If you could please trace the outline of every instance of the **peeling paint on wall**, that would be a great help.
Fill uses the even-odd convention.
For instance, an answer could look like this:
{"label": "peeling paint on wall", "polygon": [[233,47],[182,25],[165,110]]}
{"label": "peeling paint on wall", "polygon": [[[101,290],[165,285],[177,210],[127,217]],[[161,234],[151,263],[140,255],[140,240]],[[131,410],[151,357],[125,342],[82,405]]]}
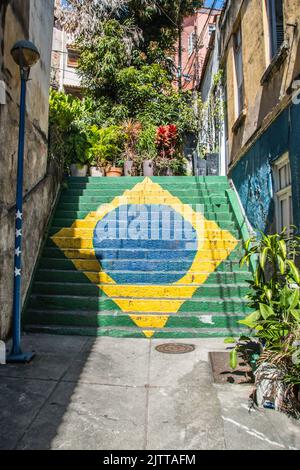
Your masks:
{"label": "peeling paint on wall", "polygon": [[15,214],[14,213],[18,140],[19,104],[20,83],[18,66],[12,60],[10,49],[16,41],[24,38],[32,40],[41,52],[41,59],[35,66],[27,86],[26,113],[26,133],[24,157],[24,218],[23,256],[22,303],[24,301],[33,270],[34,264],[59,184],[59,175],[55,168],[49,170],[48,163],[47,135],[48,131],[48,103],[51,51],[51,46],[54,0],[41,1],[37,0],[0,0],[0,141],[1,163],[4,169],[0,173],[0,280],[0,338],[5,339],[10,331],[12,312]]}
{"label": "peeling paint on wall", "polygon": [[274,184],[273,165],[276,160],[287,151],[289,153],[292,175],[292,190],[294,217],[294,224],[300,227],[300,161],[300,107],[296,105],[291,105],[279,115],[279,116],[236,165],[229,174],[236,187],[248,218],[252,226],[256,230],[268,231],[272,227],[275,218],[274,203]]}

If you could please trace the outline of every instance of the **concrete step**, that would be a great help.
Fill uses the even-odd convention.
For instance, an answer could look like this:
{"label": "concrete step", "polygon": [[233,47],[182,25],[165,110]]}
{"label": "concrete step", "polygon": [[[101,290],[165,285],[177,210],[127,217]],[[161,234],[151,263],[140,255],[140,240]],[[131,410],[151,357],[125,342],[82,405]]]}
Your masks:
{"label": "concrete step", "polygon": [[[73,270],[42,269],[37,269],[35,280],[42,282],[48,281],[50,282],[85,283],[89,285],[92,283],[89,279],[82,271],[78,271],[73,264]],[[215,272],[211,273],[205,283],[205,285],[212,284],[217,284],[219,283],[223,285],[232,284],[236,284],[238,285],[245,284],[245,281],[251,278],[251,274],[245,270],[240,272]],[[90,272],[88,273],[91,277],[96,274],[95,272]],[[201,272],[206,275],[212,271],[208,271],[206,272]],[[101,276],[99,274],[99,284],[101,280]]]}
{"label": "concrete step", "polygon": [[[121,313],[114,315],[107,313],[101,313],[76,311],[70,312],[59,310],[54,311],[50,310],[31,310],[27,310],[26,319],[28,323],[36,323],[42,325],[57,325],[74,326],[74,319],[76,319],[76,326],[81,327],[118,327],[135,328],[136,325],[134,321],[135,316]],[[244,315],[228,314],[194,315],[181,313],[179,314],[170,314],[165,327],[172,329],[176,329],[180,328],[187,329],[193,328],[208,329],[223,328],[227,329],[238,328],[242,328],[238,321],[244,319]],[[145,320],[145,328],[147,328],[146,324],[148,319],[148,324],[154,324],[157,315],[149,314]]]}
{"label": "concrete step", "polygon": [[[49,230],[49,234],[53,230],[59,231],[62,228],[67,228],[73,226],[73,228],[95,228],[95,221],[86,219],[87,220],[75,220],[72,218],[57,218],[55,217],[52,222],[51,230]],[[235,222],[226,220],[224,221],[218,221],[218,225],[221,229],[229,231],[233,235],[237,237],[239,236],[239,231]],[[153,222],[159,219],[153,215],[149,221],[150,217],[146,214],[143,216],[138,215],[138,220],[144,221],[144,220],[148,221],[149,228]],[[204,227],[207,231],[212,225],[212,221],[206,221]]]}
{"label": "concrete step", "polygon": [[[201,188],[197,186],[189,187],[178,187],[168,188],[167,191],[174,196],[180,199],[183,197],[226,197],[226,191],[229,188],[211,188],[203,187]],[[112,198],[120,196],[120,188],[117,187],[113,188],[109,187],[109,188],[98,187],[98,188],[88,186],[85,188],[67,188],[62,190],[61,196],[66,197],[71,197],[75,199],[79,197],[110,197]],[[161,192],[158,190],[151,191],[151,196],[156,197],[161,196]],[[137,195],[139,191],[135,191],[136,196]],[[139,192],[142,197],[143,192]]]}
{"label": "concrete step", "polygon": [[[170,260],[175,259],[181,261],[181,260],[190,259],[191,252],[194,252],[194,246],[189,246],[175,250],[166,248],[162,249],[151,248],[150,250],[139,248],[137,251],[135,248],[131,249],[115,247],[106,249],[101,249],[101,259],[130,260],[136,259],[139,260]],[[95,255],[98,251],[93,248],[58,248],[51,238],[48,238],[42,253],[42,257],[65,258],[66,255],[68,258],[85,259],[95,259]],[[219,249],[207,250],[207,253],[203,250],[201,254],[202,259],[216,260],[223,259],[224,255],[230,255],[230,260],[233,261],[239,261],[242,252],[241,242],[239,242],[239,246],[231,253],[231,248],[227,249]],[[236,258],[233,260],[232,257]]]}
{"label": "concrete step", "polygon": [[[53,295],[37,294],[32,293],[30,298],[28,307],[31,309],[45,309],[54,310],[58,309],[74,311],[75,310],[95,310],[96,312],[111,311],[117,311],[115,302],[121,301],[123,298],[114,298],[114,300],[102,297],[75,296],[61,295],[57,296]],[[215,312],[219,312],[223,313],[227,312],[245,314],[251,311],[247,305],[246,300],[239,298],[224,299],[216,298],[205,298],[205,300],[197,299],[191,299],[184,302],[181,308],[185,312],[195,312],[200,313]],[[173,299],[159,299],[155,300],[151,300],[152,309],[163,315],[172,310],[174,303]],[[134,299],[134,304],[132,300],[132,310],[129,312],[138,314],[149,313],[149,299]]]}
{"label": "concrete step", "polygon": [[[198,211],[203,213],[206,219],[218,222],[224,221],[236,223],[233,215],[227,205],[225,206],[211,206],[204,208],[204,214],[202,210]],[[88,216],[93,214],[97,210],[98,206],[94,206],[93,208],[82,210],[74,209],[76,210],[69,210],[68,208],[64,209],[58,208],[55,214],[55,219],[72,219],[72,223],[77,219],[83,219]],[[149,217],[149,213],[145,213],[145,217]],[[192,205],[191,207],[196,211],[196,207]]]}
{"label": "concrete step", "polygon": [[[106,336],[128,338],[145,338],[143,331],[147,331],[147,329],[129,328],[95,327],[83,327],[56,325],[44,325],[35,323],[25,325],[25,331],[39,333],[65,335],[98,336]],[[238,337],[244,334],[249,334],[249,330],[241,328],[200,328],[181,328],[175,329],[171,328],[155,329],[155,339],[182,338],[215,338],[220,337],[224,338],[229,336]],[[153,328],[148,330],[153,333]]]}
{"label": "concrete step", "polygon": [[[195,251],[197,248],[197,240],[193,238],[181,240],[137,240],[113,238],[107,239],[103,239],[101,242],[101,248],[94,247],[94,242],[92,237],[88,238],[76,238],[69,236],[71,237],[55,237],[55,243],[58,244],[61,249],[85,249],[96,250],[102,258],[104,254],[103,251],[107,249],[122,249],[139,251],[142,250],[157,250],[161,249],[163,244],[170,250],[176,250],[181,249]],[[214,258],[218,251],[224,250],[229,254],[236,246],[237,241],[233,240],[228,240],[216,239],[214,240],[204,240],[201,244],[201,250],[205,251],[209,250],[212,257]],[[50,237],[46,242],[46,246],[52,246],[53,242]]]}
{"label": "concrete step", "polygon": [[[97,211],[101,210],[103,204],[109,204],[111,200],[107,201],[97,202],[83,202],[75,201],[65,202],[60,200],[57,207],[57,218],[63,213],[63,217],[66,217],[66,213],[71,212],[84,212],[88,215],[97,215]],[[222,218],[223,219],[228,220],[229,214],[232,214],[230,206],[224,202],[220,203],[209,201],[205,203],[199,200],[184,203],[188,206],[192,208],[195,212],[199,212],[209,219],[209,215],[207,214],[219,215],[219,213],[227,214],[227,216]],[[149,216],[149,212],[145,213]]]}
{"label": "concrete step", "polygon": [[[167,227],[166,224],[151,222],[147,223],[146,221],[140,225],[142,233],[146,233],[150,237],[152,233],[166,237],[168,235],[175,239],[181,240],[183,238],[187,238],[191,231],[189,227],[172,227]],[[78,237],[82,239],[93,237],[95,230],[96,222],[91,222],[92,227],[64,227],[64,237],[70,237],[74,238]],[[212,241],[232,239],[232,233],[227,231],[220,232],[220,229],[211,229],[203,227],[203,236],[206,241]],[[129,222],[129,224],[125,221],[112,222],[112,228],[118,233],[120,237],[123,236],[130,235],[131,231],[133,231]],[[62,229],[53,225],[49,230],[49,236],[54,236]],[[238,231],[235,231],[235,232],[238,237]],[[109,238],[113,239],[111,234]]]}
{"label": "concrete step", "polygon": [[[97,285],[90,283],[91,284],[81,283],[69,283],[65,281],[55,282],[48,282],[34,281],[32,292],[37,294],[56,295],[78,295],[79,291],[81,296],[95,296],[98,298],[105,295],[101,289]],[[192,299],[205,298],[211,298],[216,297],[225,300],[232,297],[239,298],[244,298],[249,291],[247,284],[238,285],[206,284],[199,286]],[[186,292],[187,286],[185,285],[177,285],[177,292],[184,294]],[[131,298],[130,292],[126,297]],[[141,278],[143,279],[143,273],[140,273]],[[146,274],[144,278],[148,278]],[[123,286],[127,286],[127,284],[123,284]],[[152,286],[155,290],[155,285]]]}
{"label": "concrete step", "polygon": [[[96,178],[94,180],[86,181],[82,181],[82,177],[78,182],[77,179],[79,178],[72,179],[68,178],[64,180],[64,185],[66,189],[70,188],[79,189],[91,188],[100,189],[110,188],[117,189],[123,188],[130,189],[134,187],[138,183],[143,182],[143,177],[138,181],[133,179],[127,180],[122,179],[121,181],[112,179],[109,180],[103,179],[100,180]],[[226,179],[221,181],[211,180],[201,180],[197,181],[193,179],[189,179],[188,182],[185,178],[185,180],[178,180],[175,182],[170,182],[170,180],[158,181],[152,181],[161,185],[165,189],[169,190],[176,188],[176,189],[197,188],[204,189],[202,188],[215,189],[230,189],[230,185]]]}
{"label": "concrete step", "polygon": [[[95,204],[99,205],[112,202],[112,199],[116,199],[109,196],[101,196],[97,195],[93,196],[77,196],[77,197],[65,195],[62,193],[58,207],[64,208],[68,204],[74,206],[78,206],[83,207],[88,204],[90,206]],[[189,205],[193,204],[214,205],[222,205],[220,204],[226,205],[228,202],[227,197],[223,196],[218,196],[208,195],[200,197],[199,195],[193,196],[188,195],[180,197],[180,203]],[[151,197],[151,204],[164,205],[169,205],[169,196],[162,197],[161,195],[158,195]],[[140,204],[144,205],[148,203],[147,202],[141,193],[141,196],[136,198],[135,204]],[[119,203],[124,204],[123,200],[120,199]]]}
{"label": "concrete step", "polygon": [[[97,284],[107,283],[107,274],[120,285],[124,284],[128,285],[129,284],[134,285],[143,284],[148,285],[152,283],[153,285],[172,284],[176,282],[176,284],[182,284],[190,282],[192,283],[197,274],[201,279],[205,280],[209,274],[209,267],[202,267],[200,266],[198,271],[188,275],[187,270],[179,271],[168,271],[170,270],[162,271],[157,269],[155,270],[142,272],[133,270],[121,271],[106,269],[100,272],[96,268],[92,271],[92,266],[88,266],[85,270],[83,265],[81,270],[77,270],[78,274],[87,273],[89,279],[93,279],[93,282]],[[52,271],[52,279],[54,279],[57,272],[57,266]],[[70,266],[69,277],[74,273],[74,265]],[[181,278],[185,278],[185,282],[180,282]],[[250,279],[250,273],[248,275],[245,279]],[[51,271],[51,267],[48,265],[48,271]],[[47,277],[51,277],[49,273]],[[61,272],[68,272],[68,270],[64,271]]]}
{"label": "concrete step", "polygon": [[[222,183],[228,185],[228,181],[226,176],[207,176],[203,177],[189,176],[158,176],[149,178],[155,183],[162,184],[166,184],[170,186],[178,185],[195,184],[199,184],[203,183],[210,184],[217,184]],[[68,177],[64,180],[68,183],[93,183],[95,184],[111,186],[111,185],[120,186],[128,185],[129,186],[134,185],[145,180],[145,176],[132,177],[110,178],[106,178],[92,177],[89,176],[85,177]]]}

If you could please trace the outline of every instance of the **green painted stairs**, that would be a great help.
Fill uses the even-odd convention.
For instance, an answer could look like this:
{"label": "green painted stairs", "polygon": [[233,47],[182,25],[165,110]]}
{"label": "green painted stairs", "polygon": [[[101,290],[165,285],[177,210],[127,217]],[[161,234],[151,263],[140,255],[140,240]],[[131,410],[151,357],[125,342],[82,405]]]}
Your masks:
{"label": "green painted stairs", "polygon": [[[102,335],[120,337],[145,337],[145,332],[154,328],[141,328],[136,325],[128,313],[121,310],[116,303],[86,277],[82,270],[76,268],[73,263],[54,242],[51,237],[64,228],[70,228],[74,222],[84,219],[103,204],[109,203],[115,198],[144,180],[144,178],[127,177],[117,178],[70,178],[65,179],[64,188],[61,192],[34,276],[23,317],[23,326],[26,331],[82,335]],[[246,281],[251,278],[251,273],[245,267],[241,268],[239,262],[242,252],[242,239],[248,237],[235,193],[225,177],[155,177],[151,180],[195,210],[198,204],[203,204],[205,218],[215,222],[222,229],[227,231],[239,241],[238,245],[208,278],[204,284],[198,286],[194,295],[183,303],[177,313],[171,313],[164,327],[155,329],[154,338],[224,337],[230,335],[237,335],[243,331],[238,321],[250,312],[245,299],[248,288]],[[133,247],[114,247],[113,243],[103,251],[109,258],[106,263],[111,273],[121,280],[129,276],[137,281],[144,276],[155,287],[158,275],[162,281],[168,283],[168,275],[185,275],[187,250],[180,248],[172,250],[172,256],[168,257],[168,251],[151,247],[140,252]],[[82,261],[94,271],[94,261],[88,250],[74,247],[72,257]],[[70,237],[76,238],[81,229],[79,223],[74,236],[70,231]],[[219,247],[214,251],[217,259]],[[159,299],[162,303],[168,299]],[[143,272],[139,267],[144,265]],[[135,316],[142,312],[136,311]]]}

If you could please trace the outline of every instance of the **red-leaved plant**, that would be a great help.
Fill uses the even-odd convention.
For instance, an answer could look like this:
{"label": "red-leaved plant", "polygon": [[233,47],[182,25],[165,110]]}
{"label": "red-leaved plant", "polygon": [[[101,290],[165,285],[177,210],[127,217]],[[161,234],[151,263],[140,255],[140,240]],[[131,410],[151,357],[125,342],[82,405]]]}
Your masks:
{"label": "red-leaved plant", "polygon": [[159,156],[163,158],[172,158],[176,152],[178,143],[178,131],[177,126],[173,124],[168,124],[170,125],[166,125],[158,127],[156,133],[156,138],[155,143],[158,150]]}

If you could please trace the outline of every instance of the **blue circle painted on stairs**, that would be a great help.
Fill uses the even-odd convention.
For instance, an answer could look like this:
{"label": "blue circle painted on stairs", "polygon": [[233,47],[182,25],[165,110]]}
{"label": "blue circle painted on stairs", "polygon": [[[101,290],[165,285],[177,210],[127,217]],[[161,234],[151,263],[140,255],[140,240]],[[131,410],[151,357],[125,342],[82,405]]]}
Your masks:
{"label": "blue circle painted on stairs", "polygon": [[197,251],[197,234],[192,225],[170,206],[164,205],[131,205],[120,206],[107,214],[97,224],[94,231],[93,244],[96,256],[105,272],[116,282],[120,284],[171,284],[182,278],[191,267]]}

